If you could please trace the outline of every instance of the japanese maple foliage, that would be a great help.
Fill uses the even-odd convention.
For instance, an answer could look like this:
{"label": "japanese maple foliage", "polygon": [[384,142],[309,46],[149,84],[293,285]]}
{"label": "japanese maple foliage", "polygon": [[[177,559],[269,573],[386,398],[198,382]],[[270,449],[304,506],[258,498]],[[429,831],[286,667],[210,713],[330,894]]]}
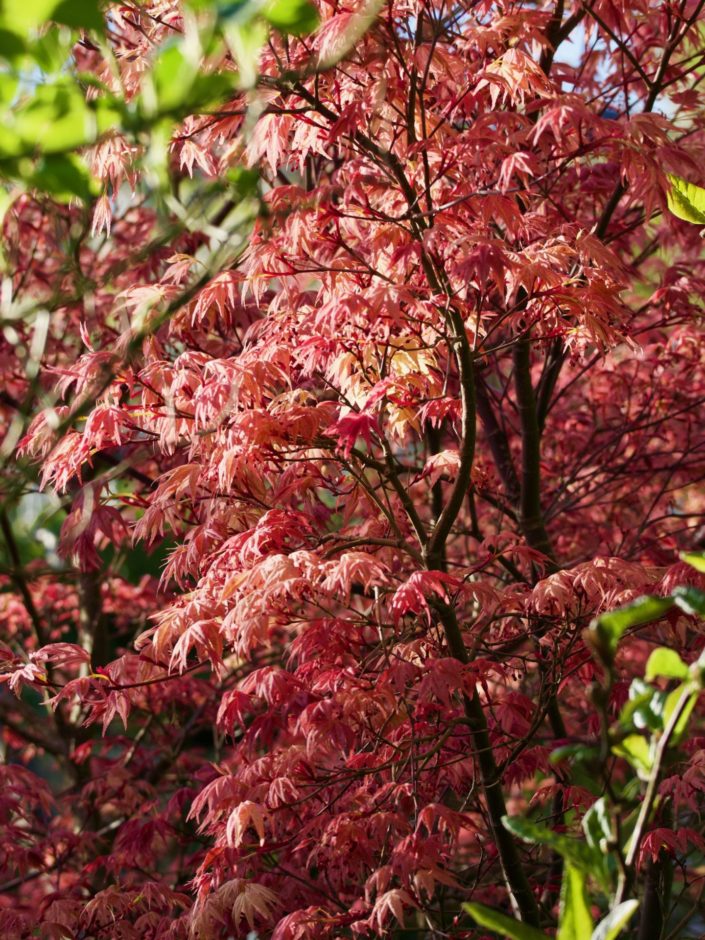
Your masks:
{"label": "japanese maple foliage", "polygon": [[[606,784],[574,763],[548,759],[559,745],[591,743],[601,728],[590,685],[600,674],[581,636],[592,617],[643,594],[658,594],[703,577],[678,561],[678,552],[698,547],[705,508],[705,356],[701,326],[705,265],[699,229],[665,212],[669,173],[703,184],[702,2],[464,2],[392,0],[379,7],[321,0],[307,30],[272,30],[249,82],[236,43],[203,56],[203,75],[236,78],[217,103],[180,118],[168,144],[166,195],[157,196],[147,145],[117,126],[80,151],[100,189],[63,205],[32,184],[11,203],[4,220],[5,300],[40,311],[44,340],[37,344],[37,318],[9,318],[0,343],[5,470],[2,589],[0,929],[7,938],[193,938],[464,937],[484,935],[461,905],[472,898],[548,930],[556,923],[560,861],[516,839],[500,822],[504,814],[527,813],[573,835]],[[73,61],[89,100],[112,93],[136,101],[160,49],[191,35],[214,4],[127,0],[105,6],[105,39],[77,33]],[[676,856],[678,889],[664,907],[677,921],[697,894],[705,745],[697,709],[694,733],[662,782],[660,810],[644,842],[639,872]],[[608,709],[616,715],[655,641],[672,647],[689,663],[703,648],[702,628],[681,610],[634,630],[621,648]],[[62,523],[56,557],[20,544],[21,510],[40,490]],[[231,179],[231,203],[184,220],[184,205]],[[233,205],[243,244],[228,255]],[[613,759],[608,772],[621,781],[632,771]]]}

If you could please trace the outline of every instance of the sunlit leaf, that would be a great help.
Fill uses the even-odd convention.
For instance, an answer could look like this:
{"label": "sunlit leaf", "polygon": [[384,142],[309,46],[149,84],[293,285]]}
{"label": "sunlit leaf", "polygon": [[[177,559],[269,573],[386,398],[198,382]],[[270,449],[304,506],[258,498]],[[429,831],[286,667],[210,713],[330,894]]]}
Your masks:
{"label": "sunlit leaf", "polygon": [[647,779],[653,766],[653,756],[649,743],[643,735],[634,734],[627,736],[612,747],[612,752],[618,756],[624,757],[642,779]]}
{"label": "sunlit leaf", "polygon": [[38,87],[29,101],[17,109],[0,138],[0,159],[32,155],[38,152],[57,153],[74,149],[94,140],[96,136],[96,119],[93,109],[89,108],[80,89],[68,82],[63,81]]}
{"label": "sunlit leaf", "polygon": [[676,651],[667,648],[661,647],[652,652],[647,663],[645,675],[646,680],[649,681],[657,677],[674,678],[682,679],[688,677],[689,673],[688,667],[683,661]]}
{"label": "sunlit leaf", "polygon": [[[686,700],[672,733],[670,741],[671,745],[677,745],[682,738],[686,729],[691,715],[698,698],[698,689],[693,689]],[[688,694],[688,689],[693,686],[683,683],[669,694],[664,705],[664,712],[663,716],[664,726],[668,724],[675,710],[680,704],[683,696]]]}
{"label": "sunlit leaf", "polygon": [[705,225],[705,188],[692,184],[677,176],[671,174],[668,178],[671,185],[667,195],[668,208],[679,219],[701,225]]}
{"label": "sunlit leaf", "polygon": [[237,64],[239,84],[241,88],[252,88],[257,80],[260,53],[267,39],[268,30],[266,25],[260,18],[242,22],[234,21],[226,25],[224,33],[232,54]]}
{"label": "sunlit leaf", "polygon": [[77,28],[101,31],[104,26],[104,21],[98,0],[59,0],[51,12],[50,19],[62,24]]}
{"label": "sunlit leaf", "polygon": [[51,21],[78,29],[101,30],[104,24],[103,17],[98,0],[3,0],[0,4],[0,27],[21,37],[25,37],[31,32]]}
{"label": "sunlit leaf", "polygon": [[589,907],[586,889],[586,880],[584,874],[572,865],[566,864],[564,871],[560,895],[559,923],[557,935],[557,940],[583,940],[591,934],[593,929],[593,922]]}
{"label": "sunlit leaf", "polygon": [[318,12],[310,0],[268,0],[263,9],[263,15],[272,26],[281,32],[297,35],[304,35],[315,30],[319,22]]}
{"label": "sunlit leaf", "polygon": [[705,553],[680,553],[680,559],[701,573],[705,573]]}
{"label": "sunlit leaf", "polygon": [[582,827],[589,845],[603,853],[607,851],[613,838],[613,825],[607,800],[603,797],[596,801],[585,814],[582,821]]}
{"label": "sunlit leaf", "polygon": [[193,85],[198,74],[199,65],[198,58],[193,55],[186,55],[181,44],[174,43],[163,49],[157,58],[148,76],[153,86],[156,99],[156,110],[160,113],[167,113],[180,106],[190,94]]}
{"label": "sunlit leaf", "polygon": [[629,900],[621,903],[611,910],[598,924],[592,934],[590,940],[614,940],[619,934],[629,921],[639,906],[638,900]]}

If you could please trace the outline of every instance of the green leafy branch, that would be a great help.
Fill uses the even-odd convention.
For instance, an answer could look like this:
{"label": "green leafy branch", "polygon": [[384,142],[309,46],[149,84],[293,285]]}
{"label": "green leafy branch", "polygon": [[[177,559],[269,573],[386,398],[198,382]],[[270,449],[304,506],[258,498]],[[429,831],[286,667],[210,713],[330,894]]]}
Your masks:
{"label": "green leafy branch", "polygon": [[[705,618],[705,592],[691,586],[679,586],[667,597],[645,596],[595,619],[585,633],[586,643],[603,668],[604,682],[593,690],[593,700],[601,713],[603,730],[601,748],[573,745],[557,749],[550,758],[554,764],[567,758],[586,763],[602,760],[607,792],[586,813],[582,821],[583,839],[555,832],[548,827],[523,817],[503,817],[504,827],[529,844],[545,845],[564,859],[565,866],[560,898],[557,940],[613,940],[626,925],[640,905],[636,897],[627,899],[627,894],[636,892],[639,852],[648,827],[658,806],[658,788],[669,749],[681,743],[696,702],[705,688],[705,650],[693,664],[686,664],[675,650],[663,646],[654,650],[647,661],[644,677],[632,680],[628,699],[614,725],[608,724],[607,709],[619,643],[629,631],[662,618],[673,610]],[[481,904],[469,903],[464,906],[478,924],[512,940],[547,940],[546,933]],[[616,798],[606,763],[616,757],[624,759],[636,775]],[[593,883],[608,901],[606,914],[597,924],[593,923],[588,885]],[[690,553],[680,557],[701,573],[705,573],[705,555]],[[625,817],[624,805],[631,797],[638,806]],[[663,690],[657,680],[677,681],[676,688]],[[641,799],[634,783],[641,780],[645,786]],[[650,936],[660,936],[661,927],[659,923]]]}
{"label": "green leafy branch", "polygon": [[[0,208],[4,212],[22,189],[38,190],[63,203],[75,199],[87,202],[101,191],[98,182],[92,178],[79,152],[111,133],[119,133],[139,143],[146,156],[153,183],[168,189],[168,148],[175,123],[187,115],[209,111],[240,90],[254,86],[260,52],[272,28],[283,34],[304,35],[318,26],[318,13],[309,0],[248,0],[226,3],[215,0],[190,0],[183,34],[176,35],[159,48],[136,96],[130,100],[73,67],[73,48],[80,37],[87,38],[114,65],[110,44],[110,6],[104,12],[97,0],[7,0],[0,4],[0,112],[4,129],[0,145],[0,177],[13,185]],[[230,51],[238,70],[205,71],[203,62],[216,61]],[[119,86],[119,71],[113,69]]]}

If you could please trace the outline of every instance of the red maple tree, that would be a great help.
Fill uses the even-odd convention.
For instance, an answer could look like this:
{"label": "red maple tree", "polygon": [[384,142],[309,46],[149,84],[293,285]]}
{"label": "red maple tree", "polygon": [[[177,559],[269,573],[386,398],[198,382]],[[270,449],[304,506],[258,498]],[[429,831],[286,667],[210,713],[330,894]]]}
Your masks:
{"label": "red maple tree", "polygon": [[[462,904],[476,899],[546,930],[556,921],[561,859],[516,839],[501,818],[523,812],[571,835],[611,780],[628,780],[627,764],[612,756],[598,771],[550,754],[596,742],[603,713],[591,683],[602,675],[582,637],[590,619],[624,602],[702,579],[677,554],[698,547],[705,504],[705,358],[701,328],[705,267],[699,229],[665,211],[670,175],[703,182],[702,2],[392,0],[377,8],[320,0],[316,29],[299,36],[270,33],[249,86],[181,119],[168,145],[165,196],[129,127],[104,133],[82,153],[102,189],[86,200],[62,205],[30,186],[8,208],[4,224],[5,308],[32,308],[32,317],[8,317],[0,344],[5,463],[2,591],[0,924],[5,937],[90,938],[360,937],[482,937]],[[108,5],[105,43],[81,36],[72,58],[91,99],[105,87],[136,101],[162,47],[189,32],[206,4],[127,0]],[[697,727],[662,780],[657,816],[642,845],[638,878],[662,878],[665,857],[678,856],[680,894],[638,927],[644,940],[698,899],[705,740]],[[689,663],[703,650],[703,633],[692,616],[670,612],[634,631],[621,648],[605,715],[615,716],[656,641],[672,647]],[[46,504],[62,525],[56,552],[20,540],[23,511]],[[202,75],[237,75],[237,46],[203,55]],[[189,198],[227,180],[228,190],[188,217]]]}

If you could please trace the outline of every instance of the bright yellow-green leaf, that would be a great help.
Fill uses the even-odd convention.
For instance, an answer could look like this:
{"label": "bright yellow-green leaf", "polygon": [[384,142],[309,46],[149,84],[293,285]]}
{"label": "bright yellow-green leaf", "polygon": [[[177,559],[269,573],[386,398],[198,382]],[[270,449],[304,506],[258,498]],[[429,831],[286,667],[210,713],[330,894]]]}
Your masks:
{"label": "bright yellow-green leaf", "polygon": [[21,37],[25,37],[50,21],[76,28],[102,30],[104,23],[98,0],[0,0],[0,28]]}
{"label": "bright yellow-green leaf", "polygon": [[637,772],[641,779],[647,779],[653,765],[653,758],[649,744],[645,737],[635,734],[626,737],[620,742],[612,747],[613,753],[626,759]]}
{"label": "bright yellow-green leaf", "polygon": [[690,183],[677,176],[669,174],[670,189],[667,195],[668,209],[677,217],[685,221],[705,226],[705,188]]}
{"label": "bright yellow-green leaf", "polygon": [[[676,724],[671,737],[670,742],[674,745],[678,744],[686,730],[689,719],[698,697],[698,690],[693,690],[686,702]],[[688,691],[693,686],[683,683],[669,694],[665,704],[663,717],[664,725],[668,724],[674,711],[681,701],[681,699]]]}
{"label": "bright yellow-green leaf", "polygon": [[51,14],[57,5],[57,0],[3,0],[0,4],[0,23],[3,28],[16,34],[22,36],[37,28],[51,18]]}
{"label": "bright yellow-green leaf", "polygon": [[38,153],[57,153],[72,150],[94,141],[96,137],[96,118],[93,109],[88,106],[80,89],[68,82],[62,81],[37,87],[31,99],[17,109],[7,122],[0,137],[0,159],[15,158],[34,155]]}
{"label": "bright yellow-green leaf", "polygon": [[302,35],[312,32],[318,26],[319,18],[316,8],[309,0],[270,0],[265,5],[262,12],[264,16],[273,27],[281,32]]}
{"label": "bright yellow-green leaf", "polygon": [[559,921],[557,940],[585,940],[593,933],[593,922],[589,907],[585,883],[586,879],[583,873],[570,864],[566,864],[561,887]]}
{"label": "bright yellow-green leaf", "polygon": [[689,677],[689,669],[675,650],[661,647],[652,652],[647,663],[645,677],[648,682],[657,677],[684,679]]}
{"label": "bright yellow-green leaf", "polygon": [[681,560],[685,562],[692,567],[701,573],[705,573],[705,553],[681,553],[680,556]]}
{"label": "bright yellow-green leaf", "polygon": [[199,59],[194,55],[186,55],[182,44],[174,44],[164,48],[154,63],[150,72],[147,77],[153,82],[158,111],[162,113],[167,113],[177,108],[189,94],[199,72]]}

